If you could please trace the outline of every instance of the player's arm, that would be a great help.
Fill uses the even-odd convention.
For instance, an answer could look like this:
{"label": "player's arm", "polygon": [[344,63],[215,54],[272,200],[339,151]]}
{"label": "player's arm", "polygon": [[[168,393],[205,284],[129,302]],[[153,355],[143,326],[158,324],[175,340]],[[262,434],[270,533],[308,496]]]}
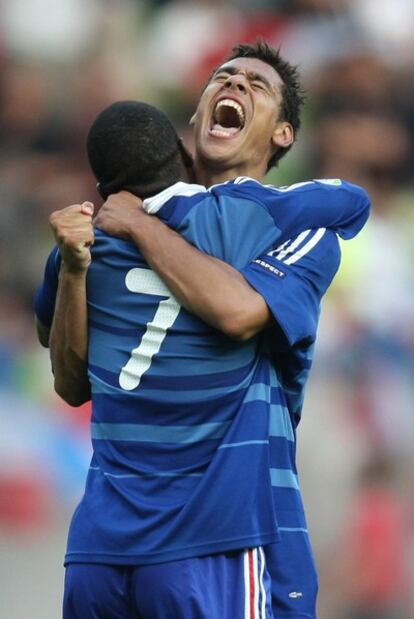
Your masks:
{"label": "player's arm", "polygon": [[243,267],[254,258],[275,246],[280,238],[281,230],[269,210],[252,195],[243,195],[238,186],[226,184],[217,186],[208,191],[200,186],[178,183],[153,197],[147,198],[143,201],[142,207],[145,212],[158,217],[171,228],[176,230],[189,242],[204,253],[222,260],[238,269]]}
{"label": "player's arm", "polygon": [[[329,286],[340,264],[340,248],[336,233],[328,229],[320,228],[307,231],[306,235],[300,233],[281,249],[279,248],[254,260],[242,271],[247,280],[265,300],[273,316],[275,325],[266,336],[269,352],[278,360],[286,358],[287,362],[281,365],[281,378],[291,394],[300,392],[310,366],[309,354],[316,338],[322,298]],[[289,406],[293,419],[297,422],[301,415],[302,400],[294,397],[290,400]]]}
{"label": "player's arm", "polygon": [[[42,284],[37,290],[34,298],[35,318],[37,332],[40,343],[45,347],[50,348],[50,335],[55,312],[56,310],[56,315],[54,337],[58,336],[63,341],[59,340],[56,349],[58,354],[65,341],[67,330],[60,327],[62,319],[62,310],[68,309],[68,316],[73,316],[76,325],[82,324],[82,311],[80,317],[78,310],[74,309],[79,302],[83,303],[85,296],[85,286],[84,277],[75,275],[71,283],[67,282],[66,266],[61,268],[61,256],[58,246],[54,247],[48,258],[46,265]],[[55,387],[58,393],[70,404],[80,404],[88,398],[87,390],[83,389],[78,393],[78,383],[69,389],[69,397],[65,394],[60,383],[64,384],[60,361],[56,360],[51,362],[56,366],[55,379]],[[74,368],[80,385],[84,384],[85,370],[84,363],[79,361],[79,356],[84,356],[86,352],[76,355],[74,358],[69,346],[66,352],[70,357],[64,361],[64,373],[68,367],[68,373],[74,374]],[[74,294],[72,284],[79,279],[76,294],[80,297],[76,299],[75,304],[70,301],[70,297]],[[81,337],[81,346],[86,345],[83,340],[84,334],[82,329],[76,329],[75,337]],[[58,303],[57,300],[59,281],[61,286]],[[73,343],[79,350],[79,346],[75,339],[71,339]],[[67,293],[61,287],[69,287]],[[55,357],[55,343],[52,348]]]}
{"label": "player's arm", "polygon": [[340,263],[340,247],[336,233],[328,229],[318,228],[301,233],[282,248],[277,249],[254,260],[241,271],[250,284],[265,300],[273,317],[289,346],[296,346],[305,341],[309,343],[315,341],[320,309],[320,302],[337,271]]}
{"label": "player's arm", "polygon": [[339,179],[323,179],[303,182],[281,188],[270,186],[264,186],[252,180],[234,184],[225,188],[227,192],[231,190],[234,195],[250,196],[261,202],[280,229],[285,241],[297,232],[315,228],[323,227],[331,229],[344,239],[353,238],[362,228],[368,219],[370,208],[370,198],[364,189],[358,186]]}
{"label": "player's arm", "polygon": [[240,246],[235,235],[238,229],[245,227],[247,231],[263,222],[263,230],[258,232],[256,239],[259,243],[263,235],[268,237],[274,229],[278,230],[280,239],[286,240],[300,231],[322,227],[331,229],[345,239],[353,238],[362,228],[368,219],[370,208],[370,199],[363,187],[338,179],[329,179],[305,181],[284,187],[266,186],[252,179],[240,178],[233,182],[214,186],[207,191],[203,186],[179,183],[155,196],[144,200],[143,209],[150,214],[155,214],[170,227],[182,233],[183,225],[191,231],[191,224],[197,235],[196,246],[200,248],[199,231],[208,236],[209,230],[202,231],[209,212],[214,211],[214,216],[210,218],[210,227],[213,222],[212,234],[218,234],[223,237],[225,251],[230,250],[228,241],[234,240],[240,250]]}
{"label": "player's arm", "polygon": [[112,235],[131,238],[137,245],[145,257],[148,263],[160,276],[183,307],[195,314],[207,323],[233,338],[243,340],[249,339],[268,325],[271,321],[271,314],[263,297],[254,290],[239,271],[222,261],[201,252],[156,218],[144,213],[140,207],[141,201],[127,192],[121,192],[110,197],[100,210],[94,224]]}
{"label": "player's arm", "polygon": [[54,213],[50,216],[50,222],[61,253],[62,260],[60,269],[55,308],[49,339],[54,380],[55,390],[69,405],[78,406],[90,399],[90,385],[87,373],[88,344],[87,319],[86,278],[91,258],[90,247],[94,240],[92,220],[93,207],[89,202],[82,205],[75,205]]}
{"label": "player's arm", "polygon": [[49,342],[50,346],[55,391],[71,406],[79,406],[90,399],[90,386],[87,373],[87,313],[86,290],[86,272],[73,272],[67,269],[66,265],[62,264],[60,273],[56,304]]}
{"label": "player's arm", "polygon": [[36,291],[34,297],[35,327],[40,344],[46,348],[49,348],[50,329],[52,324],[58,285],[58,276],[60,267],[61,259],[58,247],[54,246],[47,259],[42,283]]}

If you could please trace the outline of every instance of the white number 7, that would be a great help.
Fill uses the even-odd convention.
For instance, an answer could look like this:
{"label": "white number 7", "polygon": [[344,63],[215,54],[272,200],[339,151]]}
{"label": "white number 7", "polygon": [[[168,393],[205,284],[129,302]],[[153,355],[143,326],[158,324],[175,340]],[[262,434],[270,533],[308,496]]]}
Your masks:
{"label": "white number 7", "polygon": [[147,328],[138,347],[132,350],[130,358],[121,371],[119,381],[121,388],[129,391],[137,388],[143,375],[151,365],[153,356],[158,353],[167,333],[167,329],[173,325],[180,311],[181,307],[169,290],[156,273],[148,269],[134,268],[127,273],[125,280],[126,286],[131,292],[169,297],[160,301],[153,320],[147,324]]}

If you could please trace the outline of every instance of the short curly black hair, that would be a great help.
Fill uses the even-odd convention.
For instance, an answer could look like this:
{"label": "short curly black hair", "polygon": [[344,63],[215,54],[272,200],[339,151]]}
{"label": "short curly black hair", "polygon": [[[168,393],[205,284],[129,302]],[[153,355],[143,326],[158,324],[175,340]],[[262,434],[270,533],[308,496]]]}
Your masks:
{"label": "short curly black hair", "polygon": [[179,180],[182,174],[181,142],[172,124],[166,115],[154,106],[140,101],[117,101],[107,107],[98,115],[90,128],[87,138],[87,150],[90,166],[98,182],[101,195],[105,198],[112,193],[127,190],[142,198],[154,195]]}
{"label": "short curly black hair", "polygon": [[[305,95],[300,80],[300,76],[297,66],[291,64],[282,57],[279,49],[272,48],[263,39],[257,39],[254,44],[244,43],[237,44],[233,49],[231,53],[225,60],[225,62],[238,58],[256,58],[268,64],[274,68],[280,77],[283,83],[282,92],[282,100],[280,116],[280,120],[289,122],[293,127],[295,139],[300,127],[301,123],[300,115],[302,106],[305,100]],[[281,158],[287,153],[291,146],[284,148],[280,148],[271,158],[268,163],[268,170],[276,165]]]}

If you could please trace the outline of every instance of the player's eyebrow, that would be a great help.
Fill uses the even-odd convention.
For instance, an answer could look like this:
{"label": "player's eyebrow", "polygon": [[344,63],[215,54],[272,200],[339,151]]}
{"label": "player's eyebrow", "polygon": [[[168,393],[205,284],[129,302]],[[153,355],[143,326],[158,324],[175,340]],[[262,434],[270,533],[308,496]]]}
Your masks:
{"label": "player's eyebrow", "polygon": [[[248,71],[244,71],[250,81],[259,81],[265,85],[270,91],[275,91],[276,89],[263,74],[252,71],[246,70]],[[235,75],[241,71],[233,65],[222,65],[213,73],[212,77],[214,77],[222,72],[227,73],[231,75]]]}
{"label": "player's eyebrow", "polygon": [[237,74],[238,70],[234,65],[223,65],[219,67],[213,72],[213,77],[218,74],[222,72],[224,72],[228,73],[231,75]]}
{"label": "player's eyebrow", "polygon": [[251,81],[259,81],[265,85],[269,90],[273,91],[275,90],[275,86],[271,84],[269,80],[263,75],[259,73],[250,71],[247,71],[248,76]]}

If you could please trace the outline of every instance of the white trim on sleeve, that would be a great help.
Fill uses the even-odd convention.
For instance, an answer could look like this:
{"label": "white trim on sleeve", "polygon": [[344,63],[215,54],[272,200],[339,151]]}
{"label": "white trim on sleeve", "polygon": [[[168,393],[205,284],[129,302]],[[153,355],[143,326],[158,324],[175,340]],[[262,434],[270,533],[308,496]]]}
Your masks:
{"label": "white trim on sleeve", "polygon": [[305,256],[313,247],[315,247],[324,235],[326,231],[326,228],[319,228],[308,242],[304,245],[295,253],[285,260],[284,259],[284,263],[289,265],[295,263]]}
{"label": "white trim on sleeve", "polygon": [[288,254],[292,254],[296,249],[307,237],[312,230],[308,229],[299,234],[291,243],[287,245],[278,253],[274,257],[277,259],[282,261]]}

